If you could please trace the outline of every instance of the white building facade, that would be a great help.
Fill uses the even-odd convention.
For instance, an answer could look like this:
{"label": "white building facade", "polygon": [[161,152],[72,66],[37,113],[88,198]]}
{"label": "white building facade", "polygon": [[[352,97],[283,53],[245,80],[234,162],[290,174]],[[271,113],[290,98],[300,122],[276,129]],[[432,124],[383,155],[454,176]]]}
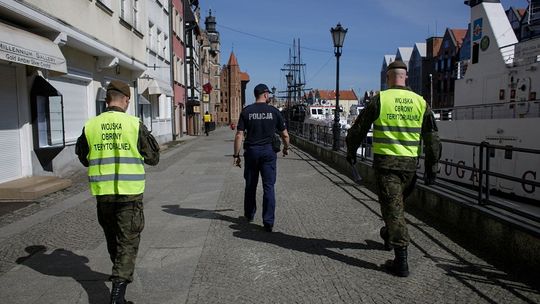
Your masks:
{"label": "white building facade", "polygon": [[[148,67],[138,81],[138,95],[140,99],[139,108],[139,116],[148,128],[160,143],[166,142],[172,140],[173,121],[172,117],[174,112],[173,103],[173,92],[171,78],[170,4],[170,0],[144,0],[148,17],[146,21],[147,25],[146,38],[146,63]],[[139,2],[139,0],[133,0],[132,1]]]}
{"label": "white building facade", "polygon": [[[105,88],[111,80],[119,80],[129,83],[132,88],[132,96],[136,95],[137,79],[146,68],[145,35],[146,31],[146,12],[139,0],[123,1],[101,0],[50,0],[46,1],[34,0],[17,1],[11,0],[0,0],[0,82],[0,102],[3,109],[0,113],[0,141],[4,142],[0,150],[0,183],[32,175],[48,175],[65,176],[70,170],[81,167],[74,152],[74,145],[86,121],[102,112],[105,107]],[[127,113],[137,115],[137,99],[133,98]]]}

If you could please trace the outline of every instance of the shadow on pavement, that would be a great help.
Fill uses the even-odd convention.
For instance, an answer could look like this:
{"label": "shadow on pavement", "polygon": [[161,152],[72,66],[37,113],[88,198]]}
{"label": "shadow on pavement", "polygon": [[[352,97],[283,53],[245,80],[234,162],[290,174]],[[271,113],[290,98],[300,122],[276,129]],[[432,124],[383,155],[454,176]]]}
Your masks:
{"label": "shadow on pavement", "polygon": [[219,212],[233,211],[233,209],[207,210],[188,208],[182,208],[177,205],[163,205],[163,211],[172,214],[196,218],[215,219],[232,223],[229,227],[237,231],[233,232],[234,237],[277,245],[283,248],[327,257],[353,266],[385,272],[383,268],[376,264],[355,258],[330,250],[331,248],[340,249],[382,250],[384,250],[383,244],[367,239],[365,244],[339,241],[334,241],[325,239],[307,238],[287,234],[280,232],[267,233],[259,226],[248,222],[242,217],[236,218],[221,214]]}
{"label": "shadow on pavement", "polygon": [[88,304],[95,304],[108,303],[110,292],[105,283],[108,279],[109,275],[94,271],[86,264],[90,261],[87,257],[75,254],[71,251],[62,249],[55,249],[51,254],[46,254],[46,247],[42,245],[34,245],[24,248],[28,255],[23,257],[20,257],[16,260],[17,264],[22,264],[38,272],[48,276],[65,277],[72,278],[80,284],[88,295]]}
{"label": "shadow on pavement", "polygon": [[[454,278],[462,284],[477,294],[489,303],[498,303],[498,300],[491,298],[474,285],[477,283],[487,284],[493,286],[497,286],[509,292],[526,303],[535,303],[535,301],[530,299],[521,292],[536,294],[540,294],[538,285],[533,283],[526,277],[524,279],[513,274],[506,273],[491,266],[475,264],[452,249],[427,231],[421,226],[429,226],[422,223],[414,223],[408,220],[407,221],[410,227],[416,229],[427,238],[436,246],[442,249],[454,259],[443,259],[430,255],[427,250],[418,243],[412,240],[410,245],[417,247],[426,257],[434,262],[436,266],[444,270],[447,275]],[[382,218],[379,211],[374,209],[363,201],[349,190],[349,187],[353,187],[371,200],[378,201],[378,199],[364,190],[349,179],[338,174],[327,164],[315,158],[303,151],[296,149],[295,153],[299,158],[303,159],[320,174],[350,196],[353,200],[357,201],[379,218]]]}

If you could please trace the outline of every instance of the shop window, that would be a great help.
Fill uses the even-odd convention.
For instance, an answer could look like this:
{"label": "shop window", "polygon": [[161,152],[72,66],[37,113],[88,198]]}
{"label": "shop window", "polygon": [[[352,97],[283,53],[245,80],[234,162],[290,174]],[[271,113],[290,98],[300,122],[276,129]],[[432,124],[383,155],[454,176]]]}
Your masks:
{"label": "shop window", "polygon": [[63,107],[63,97],[50,83],[40,76],[36,76],[31,90],[31,102],[32,124],[34,143],[34,150],[45,171],[52,171],[52,160],[65,146],[64,118]]}

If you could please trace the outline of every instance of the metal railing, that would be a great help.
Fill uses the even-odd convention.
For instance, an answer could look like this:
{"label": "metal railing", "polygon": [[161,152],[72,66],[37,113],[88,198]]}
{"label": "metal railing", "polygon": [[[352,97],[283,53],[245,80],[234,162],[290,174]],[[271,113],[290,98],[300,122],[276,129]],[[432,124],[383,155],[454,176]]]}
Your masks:
{"label": "metal railing", "polygon": [[[471,167],[461,162],[455,163],[451,161],[444,160],[440,160],[439,164],[446,169],[449,167],[454,170],[463,170],[463,174],[475,176],[477,179],[465,188],[446,179],[450,183],[444,184],[445,188],[456,192],[475,200],[478,205],[492,205],[535,221],[540,222],[540,215],[523,212],[509,204],[501,204],[500,199],[491,199],[491,192],[497,188],[490,185],[490,178],[496,178],[517,183],[523,187],[529,187],[533,193],[535,189],[540,188],[540,182],[522,177],[513,176],[492,170],[492,159],[498,150],[504,151],[505,155],[513,155],[520,153],[535,155],[540,159],[540,150],[521,148],[510,146],[505,146],[493,145],[486,142],[479,143],[446,139],[441,139],[443,146],[443,151],[450,148],[451,145],[456,145],[463,148],[470,147],[472,155],[471,159],[473,163]],[[312,142],[331,148],[332,146],[332,132],[330,127],[297,122],[291,122],[289,128],[289,132]],[[367,137],[361,145],[357,154],[363,162],[370,164],[373,160],[371,137]],[[346,133],[342,133],[340,140],[340,151],[346,151],[345,140]],[[540,206],[540,201],[532,199],[530,199],[531,205]],[[421,180],[424,172],[418,172]],[[472,191],[467,191],[464,189],[472,189]],[[424,155],[419,157],[423,159]]]}
{"label": "metal railing", "polygon": [[536,100],[530,101],[504,103],[497,103],[480,105],[433,109],[435,116],[438,120],[469,120],[492,119],[519,118],[535,118],[540,117],[540,100]]}

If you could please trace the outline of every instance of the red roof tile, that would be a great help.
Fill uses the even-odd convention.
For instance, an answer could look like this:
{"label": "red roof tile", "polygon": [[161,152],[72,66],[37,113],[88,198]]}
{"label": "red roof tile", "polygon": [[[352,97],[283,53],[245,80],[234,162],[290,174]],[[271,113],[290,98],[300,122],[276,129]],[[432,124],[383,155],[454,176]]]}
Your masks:
{"label": "red roof tile", "polygon": [[240,77],[241,81],[245,81],[249,82],[250,80],[249,74],[245,72],[240,72]]}
{"label": "red roof tile", "polygon": [[450,29],[451,32],[454,37],[456,42],[459,47],[461,46],[467,32],[467,29]]}
{"label": "red roof tile", "polygon": [[[353,89],[350,90],[340,90],[340,100],[358,100],[358,99]],[[335,90],[318,90],[320,98],[326,100],[335,100]]]}

